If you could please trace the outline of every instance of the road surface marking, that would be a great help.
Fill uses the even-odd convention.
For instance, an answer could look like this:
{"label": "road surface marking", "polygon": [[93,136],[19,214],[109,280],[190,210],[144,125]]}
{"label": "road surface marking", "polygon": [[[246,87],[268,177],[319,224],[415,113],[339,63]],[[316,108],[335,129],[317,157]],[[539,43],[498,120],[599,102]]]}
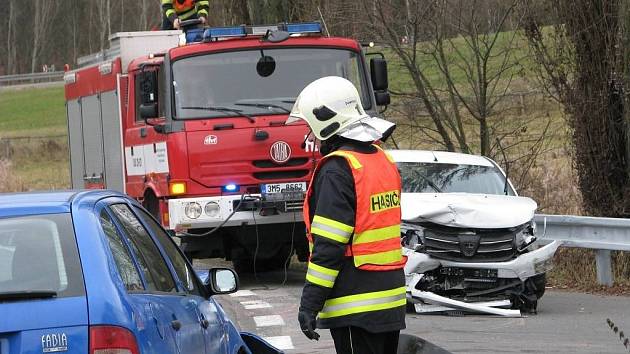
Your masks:
{"label": "road surface marking", "polygon": [[271,308],[272,306],[268,303],[264,301],[260,300],[255,300],[251,301],[245,301],[240,303],[247,309],[250,310],[250,309],[254,309]]}
{"label": "road surface marking", "polygon": [[273,337],[263,337],[263,339],[278,349],[283,350],[294,349],[294,347],[290,336],[277,336]]}
{"label": "road surface marking", "polygon": [[254,316],[254,320],[256,324],[256,327],[283,326],[285,323],[283,319],[280,315],[270,315],[266,316]]}
{"label": "road surface marking", "polygon": [[236,292],[231,294],[228,294],[233,297],[242,297],[253,296],[256,294],[250,290],[240,290]]}

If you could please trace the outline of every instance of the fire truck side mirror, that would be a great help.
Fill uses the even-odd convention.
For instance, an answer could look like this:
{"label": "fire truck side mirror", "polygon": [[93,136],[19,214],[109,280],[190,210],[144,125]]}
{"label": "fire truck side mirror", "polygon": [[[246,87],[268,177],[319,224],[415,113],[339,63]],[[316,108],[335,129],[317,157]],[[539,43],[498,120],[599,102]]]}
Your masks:
{"label": "fire truck side mirror", "polygon": [[388,91],[388,80],[387,63],[384,58],[377,57],[370,60],[370,71],[372,84],[375,91]]}
{"label": "fire truck side mirror", "polygon": [[147,103],[144,103],[140,104],[140,116],[146,121],[147,119],[156,118],[158,117],[158,106],[157,102],[151,102]]}
{"label": "fire truck side mirror", "polygon": [[375,92],[375,96],[376,104],[379,106],[387,106],[391,103],[391,99],[390,94],[388,91],[377,91]]}

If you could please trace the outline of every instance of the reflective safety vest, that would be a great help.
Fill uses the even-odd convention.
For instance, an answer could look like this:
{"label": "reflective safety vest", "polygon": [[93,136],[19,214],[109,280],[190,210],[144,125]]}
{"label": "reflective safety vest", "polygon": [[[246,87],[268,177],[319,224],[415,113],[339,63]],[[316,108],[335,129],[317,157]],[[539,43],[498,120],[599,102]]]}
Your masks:
{"label": "reflective safety vest", "polygon": [[183,13],[192,9],[195,8],[195,0],[182,0],[184,1],[177,0],[173,0],[173,4],[174,8],[178,14]]}
{"label": "reflective safety vest", "polygon": [[406,261],[402,254],[400,234],[401,212],[400,206],[401,186],[401,179],[395,163],[391,157],[379,147],[374,145],[379,150],[375,153],[361,153],[354,151],[337,150],[329,154],[320,160],[311,180],[304,203],[304,220],[309,220],[309,201],[312,191],[313,181],[318,170],[328,158],[336,156],[345,158],[351,168],[355,186],[356,198],[356,209],[355,224],[353,228],[330,219],[315,216],[311,223],[307,222],[307,236],[311,252],[313,245],[312,232],[319,235],[347,244],[345,255],[353,258],[354,266],[362,270],[373,271],[385,271],[403,268]]}

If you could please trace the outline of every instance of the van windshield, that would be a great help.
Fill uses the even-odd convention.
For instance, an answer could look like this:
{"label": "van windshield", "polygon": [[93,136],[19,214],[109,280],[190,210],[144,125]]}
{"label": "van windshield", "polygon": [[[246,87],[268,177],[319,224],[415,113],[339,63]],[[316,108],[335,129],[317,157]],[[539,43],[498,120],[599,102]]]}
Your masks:
{"label": "van windshield", "polygon": [[84,295],[84,288],[82,274],[71,218],[69,214],[57,214],[4,218],[0,219],[0,298],[18,298],[27,294],[40,294],[42,298],[47,294],[57,297],[64,297]]}
{"label": "van windshield", "polygon": [[173,85],[175,104],[175,115],[177,119],[193,119],[213,117],[236,116],[234,109],[249,116],[277,114],[286,114],[292,107],[299,92],[312,81],[325,76],[341,76],[353,82],[359,91],[365,109],[371,109],[371,101],[368,91],[360,54],[349,50],[324,48],[276,48],[217,53],[179,59],[173,63]]}
{"label": "van windshield", "polygon": [[[413,162],[398,162],[397,164],[402,178],[402,192],[411,193],[463,193],[486,194],[504,195],[505,182],[505,178],[499,169],[493,166],[466,165],[456,164]],[[509,185],[508,184],[508,195],[516,195]]]}

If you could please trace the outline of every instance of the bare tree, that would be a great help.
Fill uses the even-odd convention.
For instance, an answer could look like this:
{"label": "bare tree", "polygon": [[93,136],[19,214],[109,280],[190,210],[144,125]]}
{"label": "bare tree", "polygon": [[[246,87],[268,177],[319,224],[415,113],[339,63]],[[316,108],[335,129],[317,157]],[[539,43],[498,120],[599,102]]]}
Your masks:
{"label": "bare tree", "polygon": [[34,0],[34,15],[32,29],[33,27],[33,41],[31,57],[31,72],[34,72],[39,60],[39,56],[47,42],[46,40],[46,36],[54,20],[58,6],[58,0]]}
{"label": "bare tree", "polygon": [[[525,120],[508,127],[500,117],[515,106],[506,103],[512,98],[513,80],[521,71],[522,54],[519,50],[519,35],[507,21],[520,21],[515,9],[520,0],[506,2],[450,0],[422,1],[418,0],[386,1],[362,0],[370,27],[391,50],[403,67],[398,69],[400,75],[409,77],[408,85],[393,91],[406,106],[415,101],[421,102],[421,106],[415,105],[414,113],[405,108],[404,113],[428,140],[450,151],[477,152],[487,156],[495,156],[504,140],[508,140],[525,125],[532,122]],[[504,145],[513,147],[512,143],[505,141]],[[418,115],[419,109],[426,114]],[[475,125],[477,132],[471,130]]]}
{"label": "bare tree", "polygon": [[7,55],[7,64],[6,66],[7,74],[12,74],[16,72],[17,59],[16,40],[16,32],[17,6],[14,0],[9,0],[8,6],[7,31],[6,53]]}
{"label": "bare tree", "polygon": [[147,18],[148,18],[149,7],[148,0],[141,0],[140,7],[140,24],[139,26],[140,30],[147,30],[148,28],[148,22]]}
{"label": "bare tree", "polygon": [[[573,157],[583,198],[584,208],[587,213],[597,216],[630,217],[630,129],[628,124],[630,120],[629,99],[627,93],[630,82],[630,47],[630,27],[627,21],[630,14],[630,6],[627,1],[615,0],[560,0],[548,3],[529,1],[524,8],[529,16],[524,28],[537,61],[539,78],[551,96],[563,104],[572,132],[572,141],[575,152]],[[540,6],[554,18],[554,22],[560,24],[543,28],[533,10]]]}
{"label": "bare tree", "polygon": [[109,31],[108,26],[110,21],[109,18],[109,0],[96,0],[95,3],[97,11],[97,32],[99,35],[99,50],[102,51],[106,48],[107,43],[105,38],[109,37]]}

